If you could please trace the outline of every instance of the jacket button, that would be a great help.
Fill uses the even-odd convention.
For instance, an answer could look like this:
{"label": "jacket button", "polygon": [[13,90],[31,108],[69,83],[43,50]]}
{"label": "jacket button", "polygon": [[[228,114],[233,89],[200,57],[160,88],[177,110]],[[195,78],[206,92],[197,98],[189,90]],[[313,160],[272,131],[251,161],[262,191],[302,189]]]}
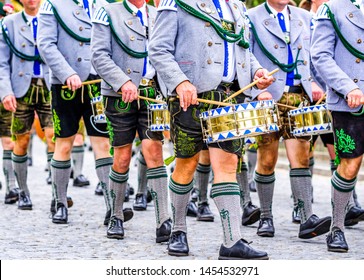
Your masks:
{"label": "jacket button", "polygon": [[307,65],[307,61],[305,59],[303,62],[304,65]]}
{"label": "jacket button", "polygon": [[82,31],[83,29],[82,25],[81,27],[80,25],[79,30]]}
{"label": "jacket button", "polygon": [[349,15],[350,18],[353,18],[353,14],[351,12]]}
{"label": "jacket button", "polygon": [[81,42],[79,44],[80,46],[84,46],[82,45],[85,43]]}
{"label": "jacket button", "polygon": [[360,63],[361,61],[361,59],[357,58],[355,61],[356,63]]}
{"label": "jacket button", "polygon": [[212,46],[213,44],[210,40],[208,43],[208,46]]}
{"label": "jacket button", "polygon": [[264,22],[265,25],[269,25],[269,22],[267,21]]}
{"label": "jacket button", "polygon": [[210,22],[206,22],[205,25],[206,27],[210,27],[211,26]]}
{"label": "jacket button", "polygon": [[211,64],[212,62],[211,58],[210,60],[209,58],[207,61],[207,64]]}
{"label": "jacket button", "polygon": [[356,79],[352,80],[356,83],[358,82],[358,79]]}
{"label": "jacket button", "polygon": [[131,69],[129,67],[127,70],[128,75],[129,74],[131,73]]}
{"label": "jacket button", "polygon": [[278,45],[276,43],[274,46],[275,49],[278,49]]}
{"label": "jacket button", "polygon": [[245,68],[245,63],[242,63],[242,68]]}
{"label": "jacket button", "polygon": [[357,41],[358,44],[361,44],[362,42],[361,38],[360,40],[359,38]]}
{"label": "jacket button", "polygon": [[205,3],[201,3],[201,7],[205,7],[207,5]]}
{"label": "jacket button", "polygon": [[134,36],[130,36],[130,40],[133,41],[135,40],[135,37]]}
{"label": "jacket button", "polygon": [[76,11],[76,15],[79,15],[81,13],[78,11]]}
{"label": "jacket button", "polygon": [[23,72],[19,72],[18,76],[19,75],[21,77],[23,77],[24,73]]}
{"label": "jacket button", "polygon": [[297,47],[299,50],[302,49],[302,45],[298,45],[298,47]]}
{"label": "jacket button", "polygon": [[26,46],[26,44],[24,43],[22,43],[22,47],[25,48]]}
{"label": "jacket button", "polygon": [[83,61],[81,60],[83,59],[79,57],[77,60],[79,62]]}
{"label": "jacket button", "polygon": [[132,21],[128,21],[128,25],[132,25]]}

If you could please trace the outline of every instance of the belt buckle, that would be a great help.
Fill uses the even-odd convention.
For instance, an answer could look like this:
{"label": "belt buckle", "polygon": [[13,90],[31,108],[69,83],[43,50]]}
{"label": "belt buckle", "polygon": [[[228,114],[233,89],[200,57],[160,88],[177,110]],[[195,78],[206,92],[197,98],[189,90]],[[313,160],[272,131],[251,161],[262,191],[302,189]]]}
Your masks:
{"label": "belt buckle", "polygon": [[149,79],[142,78],[140,82],[140,85],[143,86],[148,86],[150,81]]}

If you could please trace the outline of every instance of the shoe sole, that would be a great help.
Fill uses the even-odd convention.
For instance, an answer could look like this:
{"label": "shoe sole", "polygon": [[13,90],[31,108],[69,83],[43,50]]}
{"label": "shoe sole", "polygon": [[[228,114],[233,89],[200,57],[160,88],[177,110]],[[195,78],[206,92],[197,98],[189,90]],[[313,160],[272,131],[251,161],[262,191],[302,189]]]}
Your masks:
{"label": "shoe sole", "polygon": [[168,255],[173,256],[178,256],[176,257],[184,256],[188,256],[189,254],[189,252],[177,252],[169,251],[168,249]]}
{"label": "shoe sole", "polygon": [[91,184],[87,183],[89,184],[73,184],[74,187],[81,187],[88,186]]}
{"label": "shoe sole", "polygon": [[329,232],[331,224],[331,219],[329,219],[322,222],[322,223],[318,225],[312,230],[306,230],[301,233],[300,232],[298,237],[302,239],[310,239],[315,237],[326,233]]}
{"label": "shoe sole", "polygon": [[66,220],[53,220],[52,218],[52,223],[57,224],[66,224],[69,222]]}
{"label": "shoe sole", "polygon": [[218,260],[269,260],[269,258],[270,257],[266,256],[255,258],[238,258],[228,257],[220,256],[219,255]]}
{"label": "shoe sole", "polygon": [[99,192],[95,191],[95,195],[102,196],[103,196],[103,192]]}
{"label": "shoe sole", "polygon": [[257,235],[261,237],[274,237],[274,233],[270,232],[262,232],[258,233],[257,231]]}
{"label": "shoe sole", "polygon": [[18,207],[19,210],[32,210],[32,206],[28,207]]}
{"label": "shoe sole", "polygon": [[348,251],[348,249],[342,248],[328,248],[328,251],[332,252],[343,253],[347,253]]}
{"label": "shoe sole", "polygon": [[160,236],[156,238],[156,243],[161,243],[169,241],[170,237],[170,235],[166,235],[164,236]]}
{"label": "shoe sole", "polygon": [[258,209],[254,210],[247,218],[242,218],[242,225],[244,226],[251,225],[258,221],[259,221],[261,212],[260,209]]}
{"label": "shoe sole", "polygon": [[347,226],[352,226],[357,224],[362,221],[364,221],[364,213],[362,214],[356,218],[354,219],[352,219],[345,221],[344,225]]}
{"label": "shoe sole", "polygon": [[7,204],[13,204],[17,202],[18,201],[18,197],[14,197],[16,198],[6,199],[5,199],[4,203]]}
{"label": "shoe sole", "polygon": [[126,222],[132,219],[134,214],[132,210],[130,209],[124,209],[123,212],[124,218],[124,222]]}
{"label": "shoe sole", "polygon": [[300,220],[296,220],[292,219],[292,223],[296,224],[300,224],[302,222]]}
{"label": "shoe sole", "polygon": [[107,234],[107,238],[112,239],[124,239],[124,236],[122,235],[114,235],[116,234],[112,235]]}
{"label": "shoe sole", "polygon": [[207,222],[214,222],[214,217],[198,217],[198,215],[196,220],[198,221]]}
{"label": "shoe sole", "polygon": [[146,207],[144,208],[145,207],[133,206],[133,210],[138,211],[146,211],[147,208]]}

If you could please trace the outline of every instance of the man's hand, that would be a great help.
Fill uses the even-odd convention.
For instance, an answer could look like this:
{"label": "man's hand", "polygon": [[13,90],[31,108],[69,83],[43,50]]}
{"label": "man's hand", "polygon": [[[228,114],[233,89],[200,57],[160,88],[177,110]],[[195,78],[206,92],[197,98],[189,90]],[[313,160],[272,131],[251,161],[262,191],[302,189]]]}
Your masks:
{"label": "man's hand", "polygon": [[197,91],[195,86],[188,81],[185,81],[181,83],[176,87],[176,91],[179,97],[180,101],[180,105],[183,109],[183,111],[187,111],[187,109],[191,104],[194,105],[198,104],[197,99]]}
{"label": "man's hand", "polygon": [[73,91],[74,91],[78,89],[82,86],[82,82],[80,78],[77,74],[75,74],[67,78],[66,82],[67,88]]}
{"label": "man's hand", "polygon": [[355,89],[353,90],[347,94],[347,101],[348,105],[350,108],[354,108],[364,104],[364,96],[363,92],[359,89]]}
{"label": "man's hand", "polygon": [[313,82],[311,83],[312,87],[312,95],[313,101],[317,101],[321,99],[324,94],[323,90],[318,86],[316,82]]}
{"label": "man's hand", "polygon": [[122,100],[126,103],[131,102],[138,99],[138,90],[136,86],[129,80],[129,81],[122,85],[121,90],[122,96]]}
{"label": "man's hand", "polygon": [[265,91],[261,93],[257,96],[257,98],[259,101],[264,100],[269,100],[273,99],[273,98],[270,92],[266,91]]}
{"label": "man's hand", "polygon": [[255,73],[254,77],[254,81],[258,79],[263,78],[255,85],[259,88],[257,89],[264,89],[266,88],[272,84],[274,80],[273,77],[268,75],[269,72],[265,69],[258,69]]}
{"label": "man's hand", "polygon": [[5,109],[12,112],[15,112],[17,107],[17,103],[16,99],[14,95],[10,94],[5,97],[2,102]]}

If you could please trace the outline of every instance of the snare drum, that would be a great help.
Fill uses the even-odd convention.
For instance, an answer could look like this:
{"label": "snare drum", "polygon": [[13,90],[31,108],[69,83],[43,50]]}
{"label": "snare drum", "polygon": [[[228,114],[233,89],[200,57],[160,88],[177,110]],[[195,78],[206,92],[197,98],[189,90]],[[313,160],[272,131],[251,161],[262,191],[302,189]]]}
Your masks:
{"label": "snare drum", "polygon": [[148,125],[151,131],[169,131],[170,129],[170,114],[168,110],[168,107],[166,103],[161,103],[163,104],[149,104],[148,107]]}
{"label": "snare drum", "polygon": [[93,115],[93,121],[96,123],[106,123],[106,118],[104,113],[104,109],[103,100],[102,96],[96,96],[98,97],[94,97],[91,99],[91,103]]}
{"label": "snare drum", "polygon": [[316,105],[299,108],[288,112],[290,130],[293,136],[307,136],[321,134],[330,133],[332,132],[331,117],[326,105],[325,103],[320,105]]}
{"label": "snare drum", "polygon": [[249,103],[235,104],[228,106],[209,110],[200,114],[200,117],[204,141],[208,143],[230,140],[246,137],[254,137],[259,135],[278,131],[279,127],[277,123],[276,105],[274,100],[267,100],[265,101],[254,101]]}

